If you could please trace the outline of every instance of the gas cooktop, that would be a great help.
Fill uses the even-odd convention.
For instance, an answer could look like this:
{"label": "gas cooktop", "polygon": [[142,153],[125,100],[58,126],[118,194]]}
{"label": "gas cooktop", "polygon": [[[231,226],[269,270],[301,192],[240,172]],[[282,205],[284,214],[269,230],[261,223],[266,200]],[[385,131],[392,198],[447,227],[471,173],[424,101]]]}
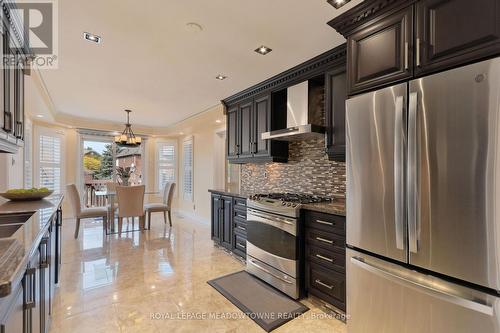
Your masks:
{"label": "gas cooktop", "polygon": [[281,201],[287,203],[307,204],[312,203],[333,201],[332,197],[321,196],[309,194],[287,193],[271,193],[267,194],[257,194],[249,197],[252,200],[257,200],[266,198],[268,199]]}
{"label": "gas cooktop", "polygon": [[330,197],[307,194],[289,193],[271,193],[267,194],[258,194],[250,196],[246,205],[250,208],[254,208],[268,212],[294,217],[298,216],[298,210],[302,204],[306,204],[322,202],[330,202],[334,200],[334,198]]}

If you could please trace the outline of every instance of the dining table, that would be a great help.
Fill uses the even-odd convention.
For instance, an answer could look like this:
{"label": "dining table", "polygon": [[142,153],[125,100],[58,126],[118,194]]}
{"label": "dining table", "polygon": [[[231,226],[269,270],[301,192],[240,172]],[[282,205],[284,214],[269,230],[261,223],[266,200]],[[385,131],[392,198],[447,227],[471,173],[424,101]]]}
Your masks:
{"label": "dining table", "polygon": [[[115,203],[116,191],[110,191],[104,190],[102,191],[96,191],[95,195],[97,196],[101,196],[106,198],[109,205],[110,209],[108,209],[108,222],[106,230],[106,234],[110,234],[115,232],[115,211],[114,207]],[[146,190],[144,194],[147,195],[157,195],[161,192],[155,191],[148,191]]]}

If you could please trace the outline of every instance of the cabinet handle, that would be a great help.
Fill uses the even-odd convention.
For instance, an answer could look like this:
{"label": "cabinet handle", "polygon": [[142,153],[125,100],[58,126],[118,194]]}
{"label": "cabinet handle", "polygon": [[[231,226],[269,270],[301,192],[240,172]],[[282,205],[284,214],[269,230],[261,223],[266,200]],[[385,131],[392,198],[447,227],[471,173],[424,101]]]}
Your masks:
{"label": "cabinet handle", "polygon": [[319,254],[316,254],[316,257],[329,262],[333,263],[334,260],[331,258],[326,257]]}
{"label": "cabinet handle", "polygon": [[334,223],[321,220],[316,220],[316,222],[322,224],[332,226],[334,225]]}
{"label": "cabinet handle", "polygon": [[419,67],[420,67],[420,38],[417,38],[416,41],[416,66]]}
{"label": "cabinet handle", "polygon": [[321,280],[317,279],[314,281],[318,284],[331,290],[333,289],[333,286],[322,282]]}
{"label": "cabinet handle", "polygon": [[26,287],[25,292],[26,292],[28,296],[23,305],[24,309],[30,309],[34,307],[35,307],[36,300],[35,298],[36,292],[35,287],[36,289],[35,273],[36,275],[36,268],[30,268],[26,270],[25,280],[26,278]]}
{"label": "cabinet handle", "polygon": [[333,241],[331,240],[325,239],[321,237],[315,237],[316,240],[326,243],[331,244],[333,244]]}
{"label": "cabinet handle", "polygon": [[408,50],[409,46],[408,42],[405,42],[404,57],[405,57],[404,59],[404,63],[405,69],[408,69]]}
{"label": "cabinet handle", "polygon": [[49,265],[49,257],[48,253],[49,253],[48,247],[49,239],[48,237],[43,237],[40,244],[41,259],[40,264],[40,268],[47,268]]}

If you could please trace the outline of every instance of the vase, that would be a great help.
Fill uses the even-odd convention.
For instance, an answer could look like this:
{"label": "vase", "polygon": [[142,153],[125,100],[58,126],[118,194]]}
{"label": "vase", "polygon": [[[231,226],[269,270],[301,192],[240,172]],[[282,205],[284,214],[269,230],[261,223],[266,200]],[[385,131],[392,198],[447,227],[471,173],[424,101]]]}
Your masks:
{"label": "vase", "polygon": [[122,186],[129,186],[129,177],[121,177],[122,182]]}

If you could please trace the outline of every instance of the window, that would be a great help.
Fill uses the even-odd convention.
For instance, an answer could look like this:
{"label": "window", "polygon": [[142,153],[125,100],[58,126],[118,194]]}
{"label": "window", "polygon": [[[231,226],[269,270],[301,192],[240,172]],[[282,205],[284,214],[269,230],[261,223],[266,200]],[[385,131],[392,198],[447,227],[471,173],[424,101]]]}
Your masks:
{"label": "window", "polygon": [[167,142],[157,142],[156,147],[156,159],[157,167],[156,182],[157,190],[160,191],[162,190],[167,182],[176,182],[176,141],[169,141]]}
{"label": "window", "polygon": [[32,159],[33,155],[32,148],[32,122],[27,118],[25,119],[24,148],[24,188],[33,188],[33,180]]}
{"label": "window", "polygon": [[62,167],[61,166],[62,136],[56,133],[48,133],[42,132],[38,137],[38,183],[39,187],[46,187],[56,193],[61,192]]}
{"label": "window", "polygon": [[193,139],[188,137],[183,143],[183,199],[193,201]]}

